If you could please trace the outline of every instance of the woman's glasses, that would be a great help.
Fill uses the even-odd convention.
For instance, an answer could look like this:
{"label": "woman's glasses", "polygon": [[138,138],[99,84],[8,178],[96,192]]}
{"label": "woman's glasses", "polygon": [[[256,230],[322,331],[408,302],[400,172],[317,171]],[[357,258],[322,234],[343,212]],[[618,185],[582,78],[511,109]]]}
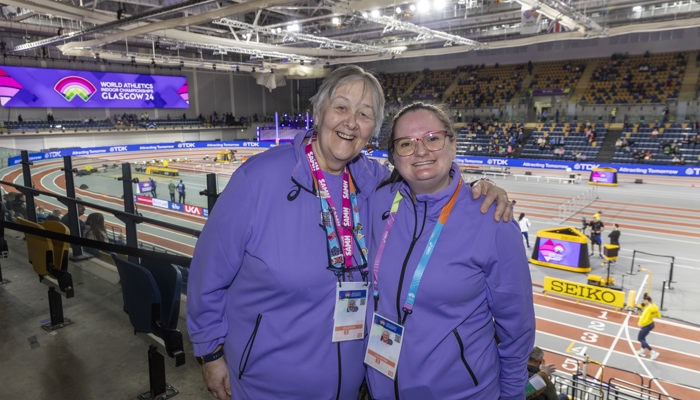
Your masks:
{"label": "woman's glasses", "polygon": [[418,141],[421,141],[428,151],[438,151],[444,149],[446,137],[452,137],[447,130],[438,130],[436,131],[429,131],[418,138],[406,137],[398,138],[393,140],[394,151],[400,156],[409,156],[415,153]]}

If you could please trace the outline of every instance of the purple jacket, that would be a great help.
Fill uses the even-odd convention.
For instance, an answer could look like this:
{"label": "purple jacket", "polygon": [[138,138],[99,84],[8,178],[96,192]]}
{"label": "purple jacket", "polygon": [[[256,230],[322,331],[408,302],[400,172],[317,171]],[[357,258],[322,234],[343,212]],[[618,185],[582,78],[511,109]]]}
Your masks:
{"label": "purple jacket", "polygon": [[[428,400],[471,399],[523,399],[527,377],[527,361],[535,339],[535,324],[530,273],[517,222],[503,223],[493,221],[493,208],[485,215],[480,212],[481,199],[471,200],[471,186],[464,184],[423,275],[416,296],[413,313],[407,316],[397,374],[399,397],[395,396],[395,383],[371,367],[367,369],[369,389],[374,399]],[[389,209],[397,189],[403,194],[394,225],[389,235],[379,269],[377,313],[400,324],[403,314],[402,308],[418,262],[425,249],[441,210],[453,194],[459,180],[454,179],[448,188],[436,194],[418,195],[414,206],[407,184],[401,183],[382,187],[372,200],[372,241],[369,252],[374,257],[379,246]],[[453,172],[459,177],[459,169],[454,165]]]}
{"label": "purple jacket", "polygon": [[[315,196],[309,165],[304,157],[303,134],[297,136],[292,146],[284,145],[252,157],[236,171],[218,200],[198,240],[189,272],[187,307],[187,324],[195,355],[209,354],[219,343],[224,343],[233,399],[356,399],[364,375],[363,340],[336,343],[331,342],[335,292],[337,277],[325,268],[329,265],[326,235],[321,225],[320,200]],[[367,197],[388,172],[379,164],[361,156],[348,166],[357,189],[362,224],[368,215]],[[362,279],[356,272],[354,280]]]}

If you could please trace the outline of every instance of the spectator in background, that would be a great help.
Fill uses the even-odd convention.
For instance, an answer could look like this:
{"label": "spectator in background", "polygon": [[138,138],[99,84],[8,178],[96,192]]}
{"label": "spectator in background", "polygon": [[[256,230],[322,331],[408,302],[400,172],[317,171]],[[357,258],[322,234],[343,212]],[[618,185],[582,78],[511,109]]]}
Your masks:
{"label": "spectator in background", "polygon": [[[77,204],[77,208],[78,224],[80,232],[71,232],[72,235],[77,236],[81,236],[81,233],[85,231],[86,225],[80,217],[84,215],[85,211],[85,206],[82,204]],[[69,220],[69,213],[65,213],[61,218],[61,222],[66,225],[70,227]],[[80,200],[80,198],[77,199]]]}
{"label": "spectator in background", "polygon": [[36,214],[37,222],[41,224],[42,223],[46,220],[48,215],[51,215],[42,207],[40,206],[36,208]]}
{"label": "spectator in background", "polygon": [[526,400],[568,400],[568,396],[561,394],[558,395],[555,387],[551,380],[551,376],[555,370],[554,364],[545,364],[544,353],[542,349],[537,346],[535,346],[530,354],[527,365],[528,375],[531,379],[534,375],[539,375],[545,383],[544,387],[527,396]]}
{"label": "spectator in background", "polygon": [[608,236],[610,241],[610,244],[620,246],[619,238],[620,238],[621,233],[619,229],[619,224],[615,223],[617,224],[614,224],[613,229],[609,234]]}
{"label": "spectator in background", "polygon": [[151,197],[156,198],[157,196],[157,183],[153,177],[149,178],[149,179],[151,187]]}
{"label": "spectator in background", "polygon": [[599,256],[602,257],[602,244],[601,235],[604,228],[604,224],[601,218],[601,212],[594,214],[593,219],[589,224],[590,228],[591,251],[590,256],[594,255],[595,251],[595,247],[597,244],[598,248]]}
{"label": "spectator in background", "polygon": [[180,203],[184,203],[185,201],[186,193],[186,189],[185,185],[182,180],[180,180],[176,187],[178,194],[178,202]]}
{"label": "spectator in background", "polygon": [[88,215],[85,223],[86,229],[84,235],[85,238],[102,242],[108,242],[107,233],[104,220],[104,214],[97,212],[95,212]]}
{"label": "spectator in background", "polygon": [[60,222],[62,214],[60,209],[56,208],[48,215],[47,214],[46,220],[60,221],[58,222]]}
{"label": "spectator in background", "polygon": [[[619,229],[619,223],[618,225],[617,223],[613,225],[613,230],[609,233],[608,237],[611,245],[615,245],[618,246],[618,254],[619,256],[619,252],[620,244],[619,240],[621,233]],[[610,260],[610,263],[614,263],[617,261],[613,260]]]}
{"label": "spectator in background", "polygon": [[18,192],[8,193],[8,200],[7,204],[8,208],[15,217],[27,218],[26,201],[24,194]]}
{"label": "spectator in background", "polygon": [[[106,243],[109,242],[105,225],[104,220],[104,214],[97,212],[95,212],[88,215],[85,224],[86,228],[84,234],[84,238]],[[87,246],[85,251],[93,255],[98,255],[98,250]]]}
{"label": "spectator in background", "polygon": [[11,193],[5,193],[2,198],[4,215],[4,219],[9,221],[13,221],[14,219],[14,213],[12,209],[15,193],[13,192]]}
{"label": "spectator in background", "polygon": [[529,229],[531,225],[529,220],[525,215],[525,213],[520,213],[519,217],[518,218],[518,222],[521,232],[522,236],[524,237],[526,242],[527,248],[530,248],[529,237]]}
{"label": "spectator in background", "polygon": [[168,185],[168,187],[170,199],[171,202],[175,202],[176,185],[174,181],[171,180]]}

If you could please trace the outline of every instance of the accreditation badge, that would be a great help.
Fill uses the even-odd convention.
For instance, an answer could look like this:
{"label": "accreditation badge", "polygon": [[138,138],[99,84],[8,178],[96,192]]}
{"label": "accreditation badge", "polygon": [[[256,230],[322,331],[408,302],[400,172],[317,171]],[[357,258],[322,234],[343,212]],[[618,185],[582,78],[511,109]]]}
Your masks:
{"label": "accreditation badge", "polygon": [[359,340],[364,338],[364,332],[368,293],[369,288],[365,282],[343,282],[337,284],[336,293],[332,341],[336,342],[352,340]]}
{"label": "accreditation badge", "polygon": [[395,379],[398,362],[402,344],[402,339],[404,328],[405,327],[375,313],[372,318],[372,322],[364,363],[368,366],[375,369],[391,379]]}

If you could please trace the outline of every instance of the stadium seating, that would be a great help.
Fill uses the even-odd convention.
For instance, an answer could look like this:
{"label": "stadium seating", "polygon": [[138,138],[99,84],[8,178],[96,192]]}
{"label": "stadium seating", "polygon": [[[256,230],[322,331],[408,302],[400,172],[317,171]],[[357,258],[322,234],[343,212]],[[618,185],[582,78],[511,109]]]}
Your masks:
{"label": "stadium seating", "polygon": [[175,365],[179,366],[185,363],[182,334],[177,328],[179,317],[182,277],[178,268],[170,264],[164,263],[154,259],[144,260],[139,264],[127,260],[116,254],[112,254],[121,281],[124,309],[128,316],[136,334],[145,334],[152,342],[148,349],[150,392],[151,398],[171,397],[177,394],[177,390],[165,382],[165,374],[164,359],[155,345],[160,345],[164,347],[168,356],[175,359]]}
{"label": "stadium seating", "polygon": [[[39,275],[40,281],[44,283],[49,287],[48,292],[50,315],[50,323],[41,326],[46,330],[51,331],[68,325],[72,322],[63,316],[62,302],[61,295],[57,292],[56,287],[65,294],[66,298],[71,298],[75,295],[73,282],[71,274],[67,271],[68,265],[68,243],[32,233],[25,233],[28,258],[35,271]],[[40,231],[50,231],[66,235],[70,235],[69,229],[62,223],[54,221],[45,226],[18,216],[15,220],[22,225]]]}

